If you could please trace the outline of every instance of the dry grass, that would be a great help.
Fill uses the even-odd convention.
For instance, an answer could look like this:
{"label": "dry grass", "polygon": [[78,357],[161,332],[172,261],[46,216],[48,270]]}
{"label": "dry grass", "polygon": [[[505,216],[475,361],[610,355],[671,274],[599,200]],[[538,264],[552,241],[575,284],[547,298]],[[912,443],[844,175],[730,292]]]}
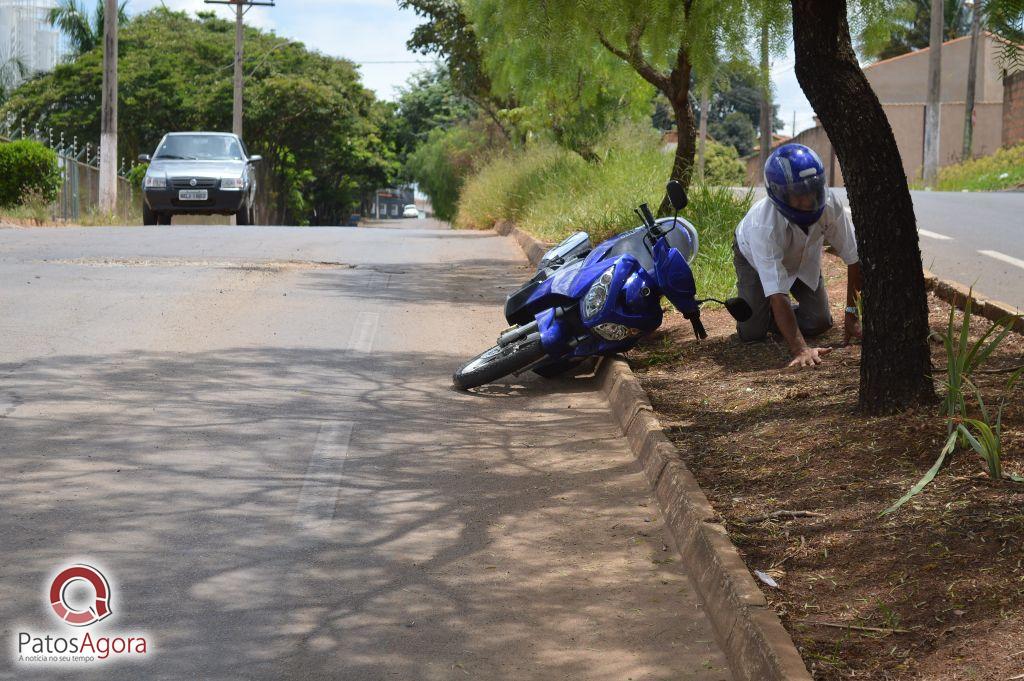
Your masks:
{"label": "dry grass", "polygon": [[[988,481],[976,454],[959,450],[933,484],[893,516],[880,518],[878,513],[904,493],[934,461],[947,436],[938,402],[933,408],[882,418],[869,418],[856,413],[859,347],[840,348],[842,330],[834,330],[819,342],[837,347],[820,370],[785,370],[787,352],[780,342],[744,345],[736,341],[733,324],[722,311],[706,315],[711,339],[698,345],[686,323],[674,314],[656,339],[630,357],[669,432],[725,522],[749,567],[772,574],[781,588],[761,587],[784,621],[816,679],[1008,679],[1024,671],[1024,485]],[[1005,445],[1007,470],[1024,473],[1024,388],[1018,385],[1007,401]],[[1024,364],[1024,339],[1014,334],[990,360],[990,368]],[[844,282],[842,270],[830,257],[827,271],[835,317],[840,319]],[[750,521],[779,510],[804,510],[825,514],[818,517]],[[993,395],[1005,384],[1006,375],[979,375],[980,389]],[[942,329],[949,307],[934,298],[930,302],[933,328]],[[934,363],[944,364],[941,346],[934,347]],[[979,335],[987,325],[982,319],[972,330]]]}

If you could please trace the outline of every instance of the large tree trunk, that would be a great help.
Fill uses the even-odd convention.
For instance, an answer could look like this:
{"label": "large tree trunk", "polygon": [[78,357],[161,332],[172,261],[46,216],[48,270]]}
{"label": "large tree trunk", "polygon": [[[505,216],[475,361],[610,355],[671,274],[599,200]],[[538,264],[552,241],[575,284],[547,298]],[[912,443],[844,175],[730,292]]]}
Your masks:
{"label": "large tree trunk", "polygon": [[869,414],[890,413],[935,398],[931,374],[927,301],[914,211],[899,151],[886,115],[858,64],[851,44],[845,0],[792,0],[797,79],[832,141],[843,171],[857,232],[857,241],[864,275],[863,310],[864,339],[861,364],[860,407]]}
{"label": "large tree trunk", "polygon": [[692,108],[689,102],[689,95],[688,90],[684,94],[672,100],[673,111],[677,122],[678,142],[674,158],[670,179],[679,180],[685,187],[689,186],[692,176],[697,143],[695,121]]}

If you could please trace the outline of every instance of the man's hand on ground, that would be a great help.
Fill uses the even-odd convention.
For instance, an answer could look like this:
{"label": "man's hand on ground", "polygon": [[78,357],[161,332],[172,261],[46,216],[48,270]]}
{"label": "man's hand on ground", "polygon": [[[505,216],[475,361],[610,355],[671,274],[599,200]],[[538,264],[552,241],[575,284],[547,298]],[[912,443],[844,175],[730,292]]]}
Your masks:
{"label": "man's hand on ground", "polygon": [[846,314],[844,321],[844,344],[849,344],[852,339],[863,340],[862,328],[859,320],[856,315]]}
{"label": "man's hand on ground", "polygon": [[829,354],[833,350],[830,348],[816,348],[806,347],[794,355],[794,359],[789,363],[788,367],[797,367],[801,368],[808,367],[815,367],[821,364],[825,355]]}

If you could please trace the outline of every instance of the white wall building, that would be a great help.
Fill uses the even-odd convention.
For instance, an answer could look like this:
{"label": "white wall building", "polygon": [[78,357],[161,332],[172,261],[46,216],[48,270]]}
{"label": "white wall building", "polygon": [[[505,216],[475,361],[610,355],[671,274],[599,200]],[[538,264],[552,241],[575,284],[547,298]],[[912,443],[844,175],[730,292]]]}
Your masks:
{"label": "white wall building", "polygon": [[47,21],[47,13],[56,4],[54,0],[0,0],[0,59],[20,58],[24,62],[30,73],[42,72],[52,70],[61,59],[62,51],[60,35]]}

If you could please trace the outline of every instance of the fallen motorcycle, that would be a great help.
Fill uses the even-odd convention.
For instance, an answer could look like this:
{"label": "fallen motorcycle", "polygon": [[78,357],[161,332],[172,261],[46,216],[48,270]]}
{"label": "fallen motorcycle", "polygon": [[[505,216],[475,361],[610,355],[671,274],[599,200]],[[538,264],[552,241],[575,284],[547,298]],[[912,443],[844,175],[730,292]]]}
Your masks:
{"label": "fallen motorcycle", "polygon": [[661,300],[663,295],[690,321],[699,340],[708,337],[700,318],[700,305],[710,301],[722,303],[737,320],[744,321],[753,313],[746,302],[736,297],[723,302],[712,299],[698,300],[691,265],[699,250],[698,233],[692,224],[677,215],[689,203],[683,186],[672,180],[666,188],[676,216],[655,220],[647,204],[643,204],[635,211],[644,224],[593,247],[587,232],[577,232],[546,253],[540,262],[535,276],[507,299],[504,313],[511,327],[499,335],[496,344],[458,369],[452,378],[456,388],[469,389],[530,370],[544,377],[554,377],[569,371],[589,357],[613,355],[631,349],[641,338],[657,329],[663,321]]}

